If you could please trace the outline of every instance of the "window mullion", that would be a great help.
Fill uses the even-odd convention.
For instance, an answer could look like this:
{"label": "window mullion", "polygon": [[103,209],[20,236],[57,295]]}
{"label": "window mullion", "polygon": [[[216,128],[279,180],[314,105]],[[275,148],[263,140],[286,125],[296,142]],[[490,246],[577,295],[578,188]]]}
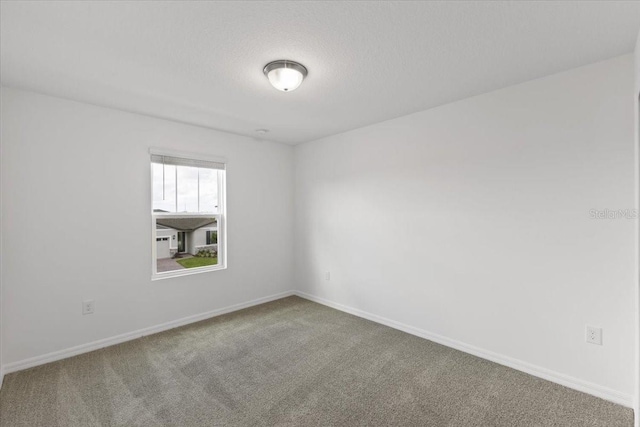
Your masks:
{"label": "window mullion", "polygon": [[177,214],[178,210],[178,166],[174,167],[175,171],[175,211]]}

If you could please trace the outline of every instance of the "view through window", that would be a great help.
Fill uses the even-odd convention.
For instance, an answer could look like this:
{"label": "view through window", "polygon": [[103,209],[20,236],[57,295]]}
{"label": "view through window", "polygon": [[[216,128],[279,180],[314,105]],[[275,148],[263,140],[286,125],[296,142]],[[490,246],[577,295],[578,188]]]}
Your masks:
{"label": "view through window", "polygon": [[212,270],[224,267],[224,256],[222,244],[224,215],[224,181],[225,163],[198,159],[152,154],[151,158],[152,176],[152,198],[153,234],[152,251],[154,255],[154,276],[170,275],[172,276],[187,272]]}

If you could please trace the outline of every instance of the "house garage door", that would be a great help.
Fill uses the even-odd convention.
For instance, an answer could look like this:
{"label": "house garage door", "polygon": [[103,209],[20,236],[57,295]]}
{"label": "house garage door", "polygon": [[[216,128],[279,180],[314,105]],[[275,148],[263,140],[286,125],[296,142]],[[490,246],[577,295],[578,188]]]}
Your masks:
{"label": "house garage door", "polygon": [[170,256],[169,242],[169,238],[157,238],[157,257],[158,259],[165,258],[169,258]]}

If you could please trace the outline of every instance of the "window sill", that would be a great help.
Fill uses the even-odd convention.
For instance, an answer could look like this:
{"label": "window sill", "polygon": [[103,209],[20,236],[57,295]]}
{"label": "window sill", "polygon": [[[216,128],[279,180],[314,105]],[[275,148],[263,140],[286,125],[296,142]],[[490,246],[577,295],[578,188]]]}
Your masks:
{"label": "window sill", "polygon": [[151,280],[155,281],[173,278],[216,271],[227,269],[226,265],[215,265],[217,266],[205,267],[199,267],[188,269],[182,270],[178,270],[152,274]]}

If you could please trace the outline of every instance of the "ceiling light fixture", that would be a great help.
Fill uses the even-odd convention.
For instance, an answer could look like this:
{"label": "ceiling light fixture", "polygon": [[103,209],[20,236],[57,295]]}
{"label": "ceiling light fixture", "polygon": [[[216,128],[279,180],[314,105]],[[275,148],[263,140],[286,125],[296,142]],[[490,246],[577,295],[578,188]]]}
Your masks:
{"label": "ceiling light fixture", "polygon": [[307,75],[307,69],[303,65],[293,61],[285,60],[278,60],[270,63],[264,67],[263,72],[273,86],[277,89],[284,92],[289,92],[294,90],[299,87],[302,82]]}

